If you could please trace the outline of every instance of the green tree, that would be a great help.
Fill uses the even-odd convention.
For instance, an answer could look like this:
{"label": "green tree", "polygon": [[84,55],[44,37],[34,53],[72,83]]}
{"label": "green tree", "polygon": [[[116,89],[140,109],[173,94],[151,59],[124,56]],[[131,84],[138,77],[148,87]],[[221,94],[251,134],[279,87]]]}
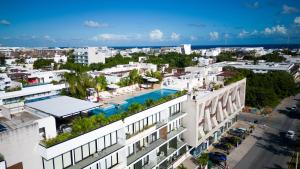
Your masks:
{"label": "green tree", "polygon": [[274,52],[261,56],[261,59],[266,60],[268,62],[282,62],[286,60],[287,59],[282,56],[280,56],[279,52],[275,51]]}
{"label": "green tree", "polygon": [[141,80],[141,75],[140,77],[139,73],[137,69],[132,69],[134,70],[131,70],[128,77],[129,77],[130,83],[131,84],[139,83]]}
{"label": "green tree", "polygon": [[107,85],[107,83],[106,79],[104,75],[99,75],[101,76],[96,77],[96,87],[97,93],[106,89]]}
{"label": "green tree", "polygon": [[148,71],[147,73],[146,71],[146,76],[155,78],[159,80],[160,83],[163,79],[163,78],[162,74],[158,71],[154,72],[155,71]]}
{"label": "green tree", "polygon": [[21,58],[18,58],[15,60],[16,64],[25,64],[25,58],[23,57],[19,57]]}
{"label": "green tree", "polygon": [[231,52],[221,52],[217,57],[217,62],[230,61],[236,61],[236,58],[233,57],[235,54]]}
{"label": "green tree", "polygon": [[51,66],[52,63],[54,63],[54,60],[52,59],[37,59],[39,60],[34,61],[33,67],[34,69],[38,69],[45,68]]}

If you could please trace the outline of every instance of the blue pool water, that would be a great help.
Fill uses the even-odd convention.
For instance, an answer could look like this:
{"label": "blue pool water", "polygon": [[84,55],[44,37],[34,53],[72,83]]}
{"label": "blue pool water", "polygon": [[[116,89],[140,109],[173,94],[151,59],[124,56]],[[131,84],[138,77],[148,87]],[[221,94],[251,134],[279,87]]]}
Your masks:
{"label": "blue pool water", "polygon": [[92,116],[93,115],[101,113],[104,113],[106,117],[117,113],[126,111],[131,104],[136,103],[144,104],[148,99],[157,100],[163,97],[173,94],[177,92],[177,90],[164,89],[160,89],[149,93],[144,94],[130,98],[124,101],[124,103],[120,105],[118,105],[110,104],[112,105],[106,108],[98,108],[94,109],[89,112]]}

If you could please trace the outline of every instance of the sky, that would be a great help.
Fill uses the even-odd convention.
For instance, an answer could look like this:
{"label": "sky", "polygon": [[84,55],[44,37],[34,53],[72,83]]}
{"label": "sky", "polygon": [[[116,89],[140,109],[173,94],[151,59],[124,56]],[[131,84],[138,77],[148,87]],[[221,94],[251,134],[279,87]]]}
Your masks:
{"label": "sky", "polygon": [[0,0],[0,46],[48,47],[75,46],[176,46],[185,43],[189,43],[193,45],[220,45],[253,44],[300,44],[300,0],[261,0],[257,1],[241,0],[134,0],[36,0]]}

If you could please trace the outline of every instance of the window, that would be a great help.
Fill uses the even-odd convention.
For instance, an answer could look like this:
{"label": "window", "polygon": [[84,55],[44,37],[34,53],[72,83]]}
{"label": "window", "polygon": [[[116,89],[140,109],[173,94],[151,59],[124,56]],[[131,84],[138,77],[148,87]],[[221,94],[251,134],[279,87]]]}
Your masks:
{"label": "window", "polygon": [[83,158],[85,158],[89,156],[89,148],[88,144],[86,144],[82,146],[82,150]]}
{"label": "window", "polygon": [[54,169],[53,162],[52,158],[51,160],[46,160],[44,159],[43,161],[44,165],[44,169]]}
{"label": "window", "polygon": [[54,158],[54,163],[55,169],[63,169],[62,162],[62,156],[57,156],[59,157]]}
{"label": "window", "polygon": [[145,158],[144,156],[143,162],[143,166],[148,164],[149,162],[149,156],[148,154]]}
{"label": "window", "polygon": [[116,153],[112,155],[112,164],[113,166],[117,164],[118,162],[118,153]]}
{"label": "window", "polygon": [[139,122],[136,122],[135,125],[134,129],[135,127],[135,132],[134,130],[135,133],[139,131]]}
{"label": "window", "polygon": [[106,164],[105,160],[102,160],[100,163],[100,168],[102,169],[106,169]]}
{"label": "window", "polygon": [[110,168],[112,165],[112,161],[111,156],[110,156],[106,158],[106,162],[107,168]]}
{"label": "window", "polygon": [[94,154],[96,151],[96,141],[93,141],[89,143],[90,154]]}
{"label": "window", "polygon": [[149,115],[148,120],[149,125],[152,125],[153,124],[153,120],[151,115],[150,117]]}
{"label": "window", "polygon": [[144,121],[144,125],[147,126],[148,125],[147,118],[145,118]]}
{"label": "window", "polygon": [[129,133],[132,134],[134,133],[133,128],[133,124],[132,124],[130,125],[129,126]]}
{"label": "window", "polygon": [[117,134],[118,133],[114,132],[112,133],[111,134],[111,141],[112,145],[117,143]]}
{"label": "window", "polygon": [[134,152],[134,148],[132,144],[129,146],[128,147],[128,156],[132,155]]}
{"label": "window", "polygon": [[71,164],[71,153],[69,152],[65,153],[63,155],[63,164],[64,168],[70,166]]}
{"label": "window", "polygon": [[75,162],[80,162],[78,161],[82,160],[82,151],[80,146],[78,149],[77,147],[74,151],[75,155]]}
{"label": "window", "polygon": [[106,135],[105,136],[105,148],[111,146],[111,141],[110,134]]}
{"label": "window", "polygon": [[98,145],[97,148],[98,146],[98,151],[100,151],[104,149],[104,137],[102,137],[98,139]]}

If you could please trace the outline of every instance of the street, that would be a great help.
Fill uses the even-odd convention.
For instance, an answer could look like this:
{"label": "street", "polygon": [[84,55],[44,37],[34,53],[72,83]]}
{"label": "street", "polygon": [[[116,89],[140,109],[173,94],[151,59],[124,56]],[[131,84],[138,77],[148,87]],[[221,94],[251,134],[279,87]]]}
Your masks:
{"label": "street", "polygon": [[[242,113],[239,118],[242,120],[249,121],[258,120],[258,126],[262,127],[264,130],[262,137],[256,137],[257,141],[254,145],[247,153],[237,164],[233,169],[286,169],[288,165],[292,151],[294,148],[294,142],[284,139],[283,133],[289,130],[294,130],[296,133],[296,125],[300,120],[300,115],[299,110],[296,112],[291,112],[286,110],[286,107],[290,107],[295,106],[297,102],[294,97],[290,97],[283,100],[275,109],[272,114],[268,117],[264,117],[250,114]],[[295,136],[298,137],[299,133]]]}

